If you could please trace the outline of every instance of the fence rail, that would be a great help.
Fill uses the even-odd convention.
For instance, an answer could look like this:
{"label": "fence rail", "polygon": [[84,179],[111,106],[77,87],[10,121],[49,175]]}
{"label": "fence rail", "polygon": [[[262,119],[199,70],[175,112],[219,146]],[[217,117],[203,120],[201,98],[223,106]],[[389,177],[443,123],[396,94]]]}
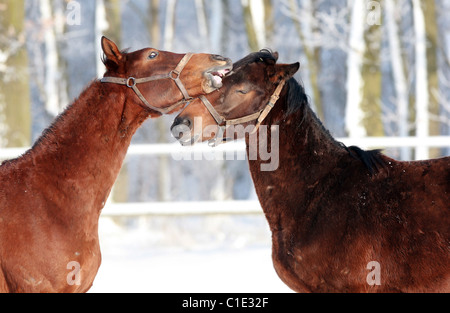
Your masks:
{"label": "fence rail", "polygon": [[[108,202],[100,215],[103,217],[169,215],[167,216],[226,214],[261,214],[262,210],[258,201],[254,200],[241,201],[232,200],[228,201],[222,201],[219,207],[216,201],[169,202],[116,203]],[[127,156],[136,155],[171,155],[176,156],[185,153],[206,153],[237,152],[245,153],[245,143],[242,141],[236,141],[212,148],[204,144],[199,144],[192,147],[181,147],[179,143],[161,144],[134,144],[130,146],[128,151]],[[337,138],[337,140],[342,142],[347,145],[355,145],[365,148],[378,148],[405,147],[450,148],[450,136],[435,136],[420,140],[415,137],[376,137],[354,138]],[[0,151],[0,160],[8,159],[16,157],[24,153],[29,148],[2,148]]]}
{"label": "fence rail", "polygon": [[173,201],[167,202],[153,202],[131,203],[110,203],[106,205],[101,214],[102,217],[117,217],[156,216],[168,216],[199,215],[242,214],[262,214],[262,209],[259,202],[255,200],[231,200],[227,201],[221,201],[220,205],[217,205],[219,201],[183,201],[177,202]]}
{"label": "fence rail", "polygon": [[[344,138],[335,139],[349,146],[356,145],[362,148],[378,148],[407,147],[416,148],[420,147],[435,148],[450,148],[450,136],[430,136],[421,140],[416,137],[380,137]],[[245,151],[245,143],[241,140],[221,145],[213,148],[204,143],[195,145],[191,147],[182,147],[179,143],[157,144],[131,144],[126,155],[161,155],[186,153],[193,152],[191,153],[200,152],[207,153],[212,151],[219,152],[241,152]],[[27,151],[28,147],[20,148],[0,148],[0,159],[8,159],[17,157]]]}

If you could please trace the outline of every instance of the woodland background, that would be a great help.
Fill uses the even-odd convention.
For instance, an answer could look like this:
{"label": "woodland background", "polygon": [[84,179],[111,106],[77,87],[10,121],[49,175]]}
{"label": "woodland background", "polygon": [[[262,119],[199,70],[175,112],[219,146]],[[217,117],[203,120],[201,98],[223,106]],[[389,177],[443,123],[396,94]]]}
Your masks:
{"label": "woodland background", "polygon": [[[305,85],[312,106],[325,125],[335,137],[396,136],[418,136],[419,140],[426,140],[427,136],[450,136],[450,11],[450,0],[210,0],[0,0],[0,148],[30,146],[59,113],[94,79],[102,76],[104,69],[100,59],[100,36],[105,35],[116,42],[119,47],[135,50],[149,46],[176,52],[204,52],[224,55],[235,61],[254,51],[267,47],[280,53],[279,63],[301,62],[301,69],[295,77]],[[227,161],[177,161],[168,156],[128,156],[114,190],[113,200],[119,202],[255,199],[246,161],[231,160]],[[163,143],[174,142],[168,131],[174,115],[145,122],[133,139],[133,143]],[[418,152],[411,148],[387,149],[387,154],[399,159],[412,160]],[[450,147],[426,150],[429,157],[437,157],[450,154]]]}

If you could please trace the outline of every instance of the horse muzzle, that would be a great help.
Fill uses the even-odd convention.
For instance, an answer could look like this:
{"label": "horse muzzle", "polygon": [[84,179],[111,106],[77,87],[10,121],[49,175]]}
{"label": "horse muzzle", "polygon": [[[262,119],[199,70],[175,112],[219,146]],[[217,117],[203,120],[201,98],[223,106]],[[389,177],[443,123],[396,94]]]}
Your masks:
{"label": "horse muzzle", "polygon": [[192,122],[187,118],[176,117],[174,121],[170,128],[171,133],[174,138],[177,139],[180,144],[184,146],[189,146],[194,144],[198,138],[200,136],[193,136],[191,135],[192,131]]}

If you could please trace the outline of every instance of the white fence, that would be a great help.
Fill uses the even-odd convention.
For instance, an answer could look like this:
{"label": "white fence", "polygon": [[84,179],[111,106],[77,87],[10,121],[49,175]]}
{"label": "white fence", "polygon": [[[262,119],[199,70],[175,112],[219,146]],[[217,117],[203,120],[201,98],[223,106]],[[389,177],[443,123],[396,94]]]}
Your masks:
{"label": "white fence", "polygon": [[[235,201],[228,201],[219,206],[215,201],[168,202],[117,203],[108,203],[102,212],[102,216],[126,216],[165,215],[195,215],[218,214],[261,214],[262,210],[258,201]],[[127,155],[171,155],[175,158],[179,158],[181,154],[185,153],[195,155],[207,154],[213,151],[215,155],[225,152],[240,153],[242,157],[245,152],[245,145],[243,141],[238,141],[230,143],[224,144],[214,148],[210,147],[205,144],[199,144],[192,147],[181,147],[179,143],[165,144],[139,144],[130,146]],[[356,145],[362,148],[374,148],[411,147],[416,149],[420,147],[435,148],[450,148],[450,136],[433,136],[420,141],[415,137],[376,137],[354,138],[337,138],[337,140],[342,142],[347,145]],[[0,150],[0,160],[8,159],[16,157],[25,152],[28,148],[4,148]]]}

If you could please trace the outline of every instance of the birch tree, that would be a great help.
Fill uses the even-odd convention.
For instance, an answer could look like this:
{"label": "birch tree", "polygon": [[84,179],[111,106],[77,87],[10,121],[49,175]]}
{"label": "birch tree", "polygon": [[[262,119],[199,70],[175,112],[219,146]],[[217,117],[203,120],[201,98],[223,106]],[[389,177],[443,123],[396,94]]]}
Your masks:
{"label": "birch tree", "polygon": [[[210,37],[208,33],[207,20],[205,12],[204,4],[203,0],[195,0],[195,4],[197,19],[198,30],[200,37],[204,40],[206,48],[210,51],[211,44]],[[221,14],[220,10],[219,12],[214,13]],[[221,20],[219,17],[219,23],[217,24],[219,24]],[[220,27],[220,25],[217,25],[218,26]]]}
{"label": "birch tree", "polygon": [[[389,52],[394,82],[395,96],[397,107],[396,113],[398,128],[398,136],[405,137],[409,136],[408,109],[409,102],[408,98],[407,81],[402,54],[400,42],[400,35],[395,17],[396,11],[394,0],[384,0],[385,6],[385,16],[389,45]],[[400,150],[400,156],[402,160],[409,160],[411,157],[409,147],[402,147]]]}
{"label": "birch tree", "polygon": [[[445,0],[438,0],[436,3],[436,12],[438,23],[438,30],[439,38],[437,47],[439,52],[438,55],[438,64],[439,90],[435,91],[434,95],[439,100],[440,108],[439,116],[435,116],[435,119],[440,122],[442,135],[450,135],[450,22],[446,13],[450,11],[450,2]],[[450,155],[450,147],[441,148],[441,155]]]}
{"label": "birch tree", "polygon": [[415,43],[415,79],[416,123],[416,136],[418,140],[418,145],[416,149],[416,159],[427,159],[429,155],[428,152],[428,147],[422,146],[429,134],[429,121],[428,106],[429,98],[428,89],[426,47],[426,36],[424,15],[420,0],[412,0],[414,21]]}
{"label": "birch tree", "polygon": [[243,16],[246,30],[247,34],[247,38],[248,44],[250,51],[254,52],[260,50],[256,33],[256,31],[255,27],[253,23],[252,13],[249,0],[241,0],[242,2],[243,12]]}
{"label": "birch tree", "polygon": [[223,3],[222,0],[210,0],[211,6],[211,17],[209,20],[209,40],[210,48],[217,53],[222,53],[224,47],[222,45],[224,34],[224,28],[226,27],[225,22],[224,15],[229,13],[225,6],[226,4]]}
{"label": "birch tree", "polygon": [[45,63],[46,73],[44,87],[45,85],[46,105],[45,103],[46,109],[52,116],[56,116],[61,110],[58,94],[58,54],[54,24],[55,24],[55,20],[53,16],[51,4],[49,0],[42,0],[40,3],[41,15],[42,19],[48,23],[44,30],[44,40],[46,49],[45,58]]}
{"label": "birch tree", "polygon": [[29,80],[27,68],[28,64],[27,52],[25,46],[24,25],[25,17],[24,0],[4,0],[2,3],[2,11],[0,11],[0,75],[2,83],[0,86],[0,123],[4,124],[0,126],[0,144],[4,147],[20,147],[30,145],[31,133],[31,118],[30,109]]}
{"label": "birch tree", "polygon": [[265,0],[241,0],[243,8],[244,20],[246,28],[249,47],[252,52],[261,50],[261,49],[266,47],[266,13],[270,13],[270,9],[266,11]]}
{"label": "birch tree", "polygon": [[[438,67],[437,56],[438,46],[437,46],[439,38],[436,11],[436,5],[435,1],[429,1],[421,0],[421,5],[423,12],[425,25],[426,39],[426,49],[427,71],[427,80],[428,82],[427,89],[429,96],[428,107],[429,117],[439,115],[439,103],[437,97],[433,96],[439,88],[438,77]],[[440,122],[430,119],[429,122],[429,135],[435,136],[440,134]],[[433,148],[429,150],[429,157],[438,157],[440,153],[439,149]]]}
{"label": "birch tree", "polygon": [[355,0],[355,1],[350,0],[352,9],[351,18],[351,26],[349,40],[350,49],[348,53],[347,67],[348,71],[347,78],[347,95],[346,114],[345,118],[348,135],[350,137],[363,137],[367,135],[366,131],[362,123],[364,117],[364,113],[361,107],[363,82],[361,73],[365,48],[364,40],[365,10],[364,1]]}
{"label": "birch tree", "polygon": [[99,27],[103,32],[105,36],[114,40],[119,47],[122,46],[121,29],[122,31],[121,8],[121,0],[100,0],[103,4],[103,9],[99,11],[105,13],[98,16],[96,23],[100,26]]}
{"label": "birch tree", "polygon": [[257,47],[256,51],[266,47],[266,31],[265,12],[266,14],[264,0],[246,0],[249,2],[249,6],[251,13],[252,24],[254,25],[255,33],[256,37]]}
{"label": "birch tree", "polygon": [[366,19],[364,35],[364,41],[365,51],[363,57],[363,62],[361,70],[361,76],[363,81],[362,94],[361,109],[364,113],[362,123],[368,136],[384,136],[383,124],[381,117],[382,108],[381,99],[381,81],[382,75],[380,69],[381,37],[382,37],[381,26],[381,2],[372,1],[367,3],[366,11],[368,14]]}
{"label": "birch tree", "polygon": [[121,19],[120,0],[96,0],[95,15],[95,38],[97,73],[97,77],[102,77],[103,73],[104,75],[105,68],[101,59],[102,52],[101,47],[101,37],[104,36],[113,40],[119,47],[122,46],[121,41]]}
{"label": "birch tree", "polygon": [[165,23],[164,30],[164,41],[163,46],[165,50],[171,51],[173,46],[173,42],[175,33],[175,11],[177,0],[167,0],[166,9]]}
{"label": "birch tree", "polygon": [[[303,5],[301,10],[296,0],[289,0],[288,5],[289,10],[284,12],[292,19],[295,28],[300,40],[307,62],[308,72],[312,90],[312,103],[319,118],[323,119],[324,115],[322,105],[321,95],[319,86],[318,77],[320,69],[320,46],[317,45],[317,41],[312,38],[313,26],[313,20],[316,16],[316,8],[311,0],[302,1]],[[301,11],[304,12],[302,15]]]}
{"label": "birch tree", "polygon": [[149,28],[151,45],[154,47],[158,47],[160,44],[160,26],[159,9],[160,1],[158,0],[151,0],[149,8],[150,12],[149,11],[150,21],[148,27]]}

